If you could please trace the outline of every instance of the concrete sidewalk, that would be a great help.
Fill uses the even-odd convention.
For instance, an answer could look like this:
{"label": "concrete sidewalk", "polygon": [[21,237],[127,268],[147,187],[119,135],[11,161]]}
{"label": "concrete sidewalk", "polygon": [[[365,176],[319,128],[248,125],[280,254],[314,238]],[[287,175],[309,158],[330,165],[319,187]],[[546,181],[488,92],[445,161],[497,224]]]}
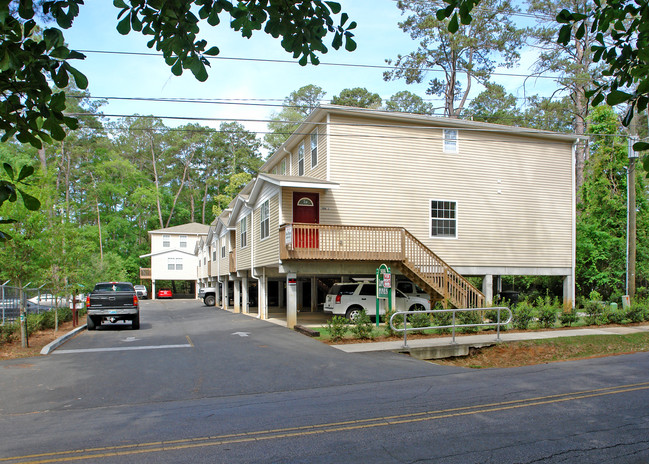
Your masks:
{"label": "concrete sidewalk", "polygon": [[[423,339],[408,339],[405,348],[403,340],[387,342],[373,342],[335,345],[330,345],[344,352],[353,353],[379,351],[387,351],[407,353],[414,357],[421,359],[440,359],[448,357],[468,355],[470,348],[479,348],[497,344],[496,333],[481,335],[456,335],[454,344],[451,336]],[[640,326],[624,327],[583,328],[579,329],[556,329],[544,331],[513,332],[500,332],[500,342],[507,342],[593,335],[621,335],[642,332],[649,332],[649,324]]]}

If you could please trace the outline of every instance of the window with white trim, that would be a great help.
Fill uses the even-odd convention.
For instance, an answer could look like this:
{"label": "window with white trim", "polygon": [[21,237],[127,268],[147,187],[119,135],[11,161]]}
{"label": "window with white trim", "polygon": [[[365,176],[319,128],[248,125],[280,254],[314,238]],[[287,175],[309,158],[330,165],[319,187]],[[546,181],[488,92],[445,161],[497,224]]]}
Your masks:
{"label": "window with white trim", "polygon": [[260,239],[266,239],[269,235],[269,222],[270,218],[269,211],[269,200],[267,200],[261,205],[260,212]]}
{"label": "window with white trim", "polygon": [[457,204],[455,201],[431,200],[430,205],[430,225],[431,223],[430,234],[431,238],[457,238]]}
{"label": "window with white trim", "polygon": [[212,252],[212,260],[214,263],[217,259],[217,254],[216,249],[213,249]]}
{"label": "window with white trim", "polygon": [[183,259],[181,258],[176,258],[176,270],[183,270]]}
{"label": "window with white trim", "polygon": [[311,168],[313,168],[317,166],[318,162],[318,134],[317,129],[312,132],[310,137],[311,151]]}
{"label": "window with white trim", "polygon": [[458,131],[454,129],[443,129],[443,151],[446,153],[458,153]]}
{"label": "window with white trim", "polygon": [[163,247],[170,247],[170,235],[163,235]]}
{"label": "window with white trim", "polygon": [[243,218],[242,217],[240,224],[240,244],[241,248],[243,248],[247,246],[247,228],[248,216],[247,216]]}
{"label": "window with white trim", "polygon": [[304,166],[304,144],[300,144],[299,148],[298,149],[298,174],[299,176],[303,176],[305,167]]}
{"label": "window with white trim", "polygon": [[222,245],[221,250],[221,257],[224,258],[226,257],[226,246],[224,245]]}
{"label": "window with white trim", "polygon": [[282,175],[286,175],[287,171],[286,166],[287,168],[287,160],[285,156],[281,161],[280,166],[280,174]]}
{"label": "window with white trim", "polygon": [[185,235],[181,235],[180,238],[180,247],[183,248],[187,248],[187,236]]}
{"label": "window with white trim", "polygon": [[168,270],[175,270],[175,258],[168,258]]}

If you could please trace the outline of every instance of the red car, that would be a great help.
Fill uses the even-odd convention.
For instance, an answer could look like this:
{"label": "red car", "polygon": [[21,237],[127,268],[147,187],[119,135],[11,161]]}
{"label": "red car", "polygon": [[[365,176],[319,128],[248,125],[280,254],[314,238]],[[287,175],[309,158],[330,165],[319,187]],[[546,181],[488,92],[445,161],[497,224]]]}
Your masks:
{"label": "red car", "polygon": [[163,298],[167,298],[171,299],[173,297],[171,289],[159,289],[157,293],[157,298],[161,299]]}

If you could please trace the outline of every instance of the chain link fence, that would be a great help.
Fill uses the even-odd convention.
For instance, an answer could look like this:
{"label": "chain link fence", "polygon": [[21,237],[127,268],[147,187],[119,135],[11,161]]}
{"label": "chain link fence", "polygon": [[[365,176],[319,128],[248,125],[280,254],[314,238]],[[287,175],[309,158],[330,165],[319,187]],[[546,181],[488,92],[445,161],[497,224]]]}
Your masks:
{"label": "chain link fence", "polygon": [[[36,288],[27,287],[22,289],[22,300],[27,314],[40,314],[56,307],[62,308],[65,307],[72,308],[71,298],[67,297],[56,296],[52,290],[44,287]],[[0,285],[0,325],[13,322],[19,319],[20,315],[21,299],[21,295],[20,288],[7,285]],[[78,310],[83,304],[83,298],[79,295],[76,296],[76,306]]]}

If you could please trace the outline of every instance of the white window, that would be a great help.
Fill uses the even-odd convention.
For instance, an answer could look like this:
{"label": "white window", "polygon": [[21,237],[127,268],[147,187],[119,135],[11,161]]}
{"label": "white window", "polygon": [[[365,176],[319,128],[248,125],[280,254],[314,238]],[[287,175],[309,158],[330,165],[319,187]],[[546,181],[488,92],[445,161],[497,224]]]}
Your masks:
{"label": "white window", "polygon": [[282,175],[286,175],[287,160],[286,157],[282,159],[280,165],[280,174]]}
{"label": "white window", "polygon": [[224,258],[226,257],[226,248],[224,244],[221,248],[221,257]]}
{"label": "white window", "polygon": [[183,262],[182,258],[176,258],[176,270],[183,270]]}
{"label": "white window", "polygon": [[187,236],[185,235],[181,235],[180,238],[180,247],[183,248],[187,248]]}
{"label": "white window", "polygon": [[212,260],[214,263],[217,259],[217,256],[215,248],[212,252]]}
{"label": "white window", "polygon": [[318,136],[317,129],[312,132],[310,137],[311,147],[311,168],[313,168],[317,166],[318,162]]}
{"label": "white window", "polygon": [[240,244],[241,248],[243,248],[247,246],[247,222],[248,217],[247,216],[243,218],[242,219],[240,223]]}
{"label": "white window", "polygon": [[163,247],[170,247],[170,235],[163,235]]}
{"label": "white window", "polygon": [[304,166],[304,144],[300,144],[299,148],[298,149],[298,174],[299,176],[303,176],[305,167]]}
{"label": "white window", "polygon": [[168,258],[168,270],[174,270],[175,268],[175,258]]}
{"label": "white window", "polygon": [[261,205],[260,212],[260,238],[263,239],[269,237],[269,200],[267,200]]}
{"label": "white window", "polygon": [[443,129],[443,141],[444,145],[443,150],[446,153],[458,153],[458,131],[451,129]]}
{"label": "white window", "polygon": [[453,201],[449,201],[431,200],[431,206],[430,221],[431,225],[430,234],[432,238],[457,238],[457,204]]}

